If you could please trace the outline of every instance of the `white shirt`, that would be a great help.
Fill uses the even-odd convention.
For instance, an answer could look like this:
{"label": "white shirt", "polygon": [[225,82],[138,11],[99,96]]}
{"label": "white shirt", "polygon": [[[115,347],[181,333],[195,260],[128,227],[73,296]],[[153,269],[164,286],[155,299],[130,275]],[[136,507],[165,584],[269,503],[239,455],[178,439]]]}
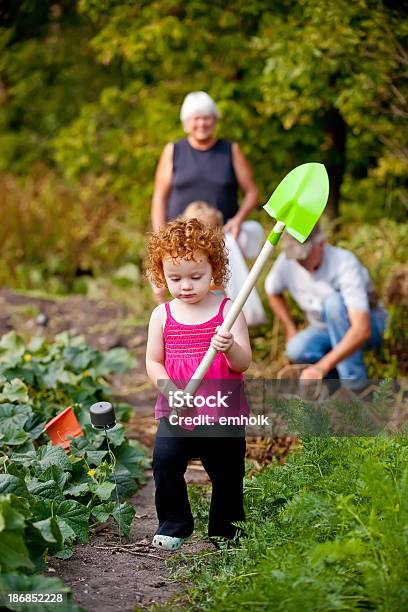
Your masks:
{"label": "white shirt", "polygon": [[324,329],[326,325],[322,320],[322,309],[325,298],[335,291],[342,295],[347,309],[370,311],[369,298],[373,290],[367,269],[361,264],[354,254],[344,249],[325,244],[324,247],[322,263],[315,272],[309,272],[299,264],[296,260],[287,258],[284,252],[280,253],[265,281],[265,290],[267,294],[278,295],[287,289],[299,306],[305,313],[310,323]]}

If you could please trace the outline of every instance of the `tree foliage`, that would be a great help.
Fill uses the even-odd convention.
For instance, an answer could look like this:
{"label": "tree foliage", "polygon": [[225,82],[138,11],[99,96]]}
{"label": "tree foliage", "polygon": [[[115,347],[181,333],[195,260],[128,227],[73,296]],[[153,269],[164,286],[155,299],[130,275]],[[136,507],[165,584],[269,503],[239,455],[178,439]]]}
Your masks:
{"label": "tree foliage", "polygon": [[[147,2],[124,0],[79,0],[76,6],[69,3],[47,4],[48,12],[25,0],[0,29],[2,56],[0,64],[0,169],[23,172],[37,159],[56,165],[60,173],[75,183],[88,174],[96,175],[108,191],[132,204],[133,219],[142,227],[147,224],[154,170],[164,142],[184,136],[178,116],[183,96],[191,90],[207,90],[218,102],[223,115],[218,134],[240,141],[252,165],[264,199],[286,172],[296,164],[312,160],[325,162],[330,172],[332,189],[331,215],[348,214],[354,219],[372,220],[384,215],[404,220],[408,204],[407,97],[408,55],[405,48],[408,32],[408,22],[403,4],[370,0],[329,0],[323,3],[312,0],[244,0],[210,1],[154,0]],[[30,35],[27,26],[31,19],[35,24]]]}

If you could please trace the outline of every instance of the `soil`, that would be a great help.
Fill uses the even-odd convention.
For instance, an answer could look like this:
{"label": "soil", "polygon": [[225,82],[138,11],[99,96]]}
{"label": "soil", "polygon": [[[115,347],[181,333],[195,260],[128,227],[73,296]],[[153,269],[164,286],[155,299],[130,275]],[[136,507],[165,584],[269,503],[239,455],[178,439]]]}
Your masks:
{"label": "soil", "polygon": [[[152,548],[150,544],[156,525],[156,516],[154,504],[154,485],[150,474],[148,474],[148,483],[137,492],[129,501],[136,509],[136,513],[128,540],[119,541],[119,536],[114,524],[109,523],[91,538],[89,544],[76,546],[74,555],[67,561],[49,559],[49,575],[57,575],[72,589],[77,603],[87,611],[110,612],[114,610],[127,611],[147,609],[153,606],[175,609],[185,609],[182,603],[177,604],[173,601],[176,596],[180,601],[186,586],[172,580],[170,571],[166,564],[167,560],[175,554]],[[214,549],[211,544],[192,539],[183,545],[183,558],[181,562],[186,563],[185,556],[207,549]]]}

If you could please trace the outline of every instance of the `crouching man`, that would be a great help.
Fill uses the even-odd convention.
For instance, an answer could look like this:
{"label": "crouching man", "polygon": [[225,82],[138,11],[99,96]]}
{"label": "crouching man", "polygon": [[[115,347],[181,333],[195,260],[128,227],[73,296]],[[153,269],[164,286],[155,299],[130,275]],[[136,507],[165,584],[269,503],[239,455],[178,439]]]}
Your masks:
{"label": "crouching man", "polygon": [[[321,379],[336,369],[342,384],[356,390],[365,386],[367,379],[367,374],[363,359],[363,349],[376,348],[381,344],[386,324],[387,314],[384,308],[377,304],[367,270],[350,251],[327,244],[322,229],[317,225],[305,243],[301,244],[286,233],[282,240],[283,249],[265,280],[265,288],[271,308],[284,324],[286,335],[286,352],[290,361],[297,364],[310,364],[301,374],[302,379]],[[310,321],[308,327],[298,332],[291,316],[283,294],[286,289]]]}

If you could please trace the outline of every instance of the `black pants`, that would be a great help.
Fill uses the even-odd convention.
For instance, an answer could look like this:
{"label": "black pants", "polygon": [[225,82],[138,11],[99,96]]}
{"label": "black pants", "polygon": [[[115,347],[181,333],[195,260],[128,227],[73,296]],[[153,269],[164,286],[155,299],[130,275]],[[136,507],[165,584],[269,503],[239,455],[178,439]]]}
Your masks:
{"label": "black pants", "polygon": [[[153,472],[156,486],[155,501],[159,524],[156,534],[178,537],[189,537],[192,533],[195,525],[189,502],[186,483],[184,477],[189,459],[199,457],[212,483],[212,491],[208,530],[209,537],[220,536],[233,539],[238,529],[231,523],[245,520],[243,504],[243,481],[245,470],[244,462],[246,445],[243,427],[237,433],[237,428],[231,433],[236,435],[225,436],[226,427],[217,425],[211,426],[200,426],[190,432],[169,424],[168,419],[162,418],[159,424],[153,455]],[[213,435],[216,428],[223,433],[223,437],[202,436],[209,427]]]}

